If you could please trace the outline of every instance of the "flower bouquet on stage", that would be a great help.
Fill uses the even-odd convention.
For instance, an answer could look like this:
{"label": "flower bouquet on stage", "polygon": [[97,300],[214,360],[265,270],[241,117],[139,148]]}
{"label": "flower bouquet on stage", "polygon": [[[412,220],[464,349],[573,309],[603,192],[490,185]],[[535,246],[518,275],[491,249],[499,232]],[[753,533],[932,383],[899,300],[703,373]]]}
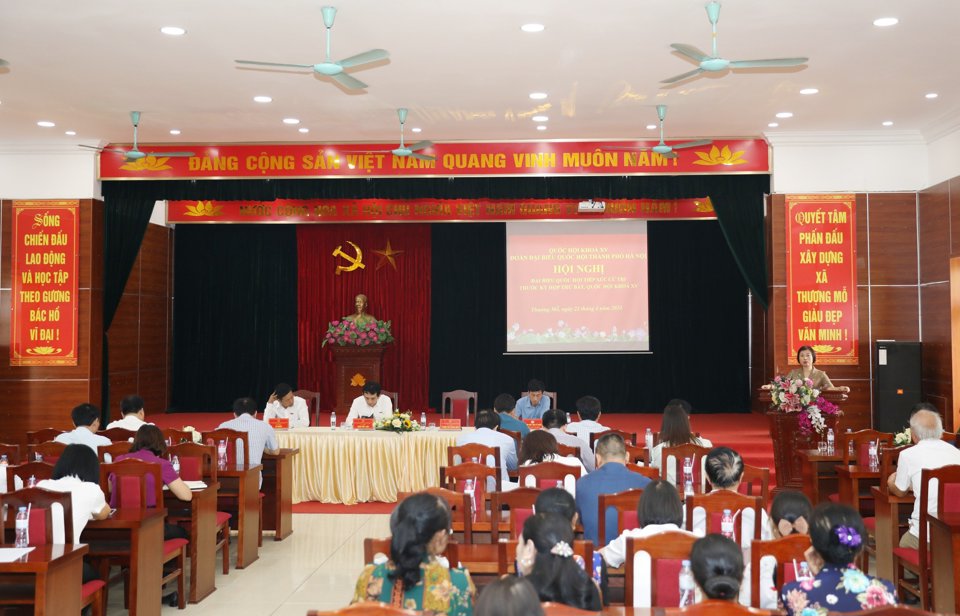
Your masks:
{"label": "flower bouquet on stage", "polygon": [[374,425],[375,429],[379,430],[397,432],[408,432],[419,431],[424,427],[411,417],[411,412],[405,412],[395,411],[392,416],[386,419],[376,421]]}
{"label": "flower bouquet on stage", "polygon": [[329,343],[340,346],[365,346],[386,344],[395,341],[391,331],[392,321],[372,320],[358,325],[358,321],[344,320],[330,321],[321,346],[325,346]]}
{"label": "flower bouquet on stage", "polygon": [[821,441],[828,440],[827,434],[829,429],[838,434],[838,421],[842,413],[838,406],[825,398],[822,392],[814,388],[812,380],[799,378],[791,379],[779,375],[763,390],[770,395],[771,407],[767,414],[770,422],[770,435],[773,442],[777,484],[780,489],[800,489],[802,485],[803,461],[798,452],[806,450],[819,450]]}

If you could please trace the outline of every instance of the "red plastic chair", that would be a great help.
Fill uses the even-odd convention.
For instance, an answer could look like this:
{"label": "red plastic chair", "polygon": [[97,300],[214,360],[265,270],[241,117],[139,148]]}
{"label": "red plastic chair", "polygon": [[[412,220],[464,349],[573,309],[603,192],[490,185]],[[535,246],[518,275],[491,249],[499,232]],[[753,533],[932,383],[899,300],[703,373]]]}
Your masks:
{"label": "red plastic chair", "polygon": [[565,489],[574,484],[582,476],[582,467],[569,465],[557,462],[541,462],[541,463],[519,467],[519,481],[521,487],[536,487],[543,489],[558,487],[557,483],[562,482]]}
{"label": "red plastic chair", "polygon": [[13,491],[16,487],[16,478],[20,477],[21,487],[25,487],[30,476],[33,476],[38,481],[46,479],[52,479],[53,465],[46,462],[29,462],[24,464],[8,466],[6,470],[7,476],[7,485],[8,491]]}
{"label": "red plastic chair", "polygon": [[775,583],[778,594],[783,585],[795,580],[793,563],[805,562],[805,552],[812,546],[808,535],[795,534],[777,539],[766,541],[752,541],[750,555],[751,560],[750,587],[751,592],[750,605],[756,608],[760,608],[760,579],[761,559],[766,556],[771,556],[775,558],[777,564],[776,568]]}
{"label": "red plastic chair", "polygon": [[478,393],[460,389],[451,391],[443,392],[441,399],[441,411],[442,417],[447,417],[449,412],[449,418],[461,419],[461,425],[466,426],[472,425],[471,415],[476,413],[478,401]]}
{"label": "red plastic chair", "polygon": [[42,461],[55,465],[57,461],[62,454],[66,447],[66,444],[61,443],[54,441],[47,441],[40,443],[28,445],[28,461],[37,461],[37,454],[42,455]]}
{"label": "red plastic chair", "polygon": [[[643,538],[627,538],[625,565],[625,606],[630,607],[671,607],[679,604],[679,591],[677,582],[682,560],[689,558],[690,551],[697,537],[682,532],[668,531]],[[649,589],[650,595],[648,602],[638,590]],[[643,554],[649,557],[649,568],[643,566],[647,560],[639,554]]]}
{"label": "red plastic chair", "polygon": [[[499,523],[504,509],[508,509],[510,523],[509,538],[514,540],[518,538],[524,520],[532,514],[534,504],[541,491],[539,488],[532,488],[520,487],[511,491],[505,492],[495,492],[490,494],[491,510],[491,543],[496,543],[500,540]],[[520,514],[521,509],[526,514]],[[522,520],[519,515],[523,515]]]}
{"label": "red plastic chair", "polygon": [[626,511],[632,511],[635,515],[639,506],[643,493],[643,489],[632,489],[621,492],[612,494],[603,494],[599,495],[598,504],[598,536],[603,541],[606,537],[606,514],[609,508],[613,508],[617,512],[618,526],[618,536],[626,529],[619,523]]}

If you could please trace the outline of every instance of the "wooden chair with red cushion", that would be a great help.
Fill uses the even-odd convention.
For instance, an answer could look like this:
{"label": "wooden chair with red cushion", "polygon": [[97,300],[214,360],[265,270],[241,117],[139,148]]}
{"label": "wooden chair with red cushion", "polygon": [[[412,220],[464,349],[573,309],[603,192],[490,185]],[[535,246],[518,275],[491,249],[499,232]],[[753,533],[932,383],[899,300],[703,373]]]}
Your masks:
{"label": "wooden chair with red cushion", "polygon": [[98,432],[99,435],[107,438],[113,442],[118,442],[123,441],[129,443],[136,436],[136,432],[123,428],[110,428]]}
{"label": "wooden chair with red cushion", "polygon": [[[715,490],[707,494],[687,496],[685,500],[686,506],[686,530],[694,532],[694,512],[696,508],[703,508],[705,515],[705,533],[721,533],[721,519],[723,510],[730,509],[735,518],[734,531],[735,540],[742,546],[747,547],[741,534],[744,525],[743,512],[748,509],[753,511],[753,528],[750,534],[751,543],[761,538],[762,516],[763,509],[760,503],[760,497],[751,497],[727,490]],[[699,533],[701,529],[695,529]]]}
{"label": "wooden chair with red cushion", "polygon": [[[870,429],[864,429],[859,431],[850,433],[842,433],[837,436],[836,442],[837,452],[843,456],[843,465],[854,465],[867,466],[869,462],[869,443],[874,440],[882,444],[891,445],[893,441],[893,434]],[[854,449],[853,456],[850,455],[849,448],[850,441],[854,442]]]}
{"label": "wooden chair with red cushion", "polygon": [[[16,511],[21,506],[30,506],[29,527],[29,545],[33,546],[57,543],[75,544],[74,536],[71,493],[65,492],[57,492],[36,488],[26,488],[3,495],[3,504],[8,506],[9,511],[4,530],[4,542],[13,545]],[[93,580],[81,586],[81,606],[84,610],[90,605],[93,616],[103,616],[105,612],[105,582],[101,580]],[[33,593],[25,597],[7,595],[0,590],[0,606],[9,606],[33,604]],[[63,537],[54,531],[62,527]],[[58,512],[57,517],[53,515],[54,510]],[[59,505],[56,510],[54,504]]]}
{"label": "wooden chair with red cushion", "polygon": [[98,446],[97,449],[98,457],[101,464],[106,463],[111,463],[119,456],[130,452],[131,444],[125,441],[117,441],[107,445]]}
{"label": "wooden chair with red cushion", "polygon": [[625,603],[626,607],[662,607],[677,606],[679,602],[679,591],[677,582],[682,560],[689,559],[691,548],[697,537],[682,532],[668,531],[643,538],[627,538],[625,564]]}
{"label": "wooden chair with red cushion", "polygon": [[[481,507],[485,507],[488,492],[500,491],[501,483],[501,470],[492,468],[480,463],[467,462],[459,465],[440,468],[440,486],[455,492],[464,493],[465,482],[472,479],[474,483],[474,500],[473,508],[479,513]],[[488,483],[496,486],[496,490],[488,490]]]}
{"label": "wooden chair with red cushion", "polygon": [[[519,467],[519,485],[525,487],[537,487],[541,489],[556,487],[563,487],[569,490],[582,475],[582,468],[578,466],[573,466],[557,462],[543,462]],[[562,486],[558,486],[558,482],[562,482]]]}
{"label": "wooden chair with red cushion", "polygon": [[168,443],[168,447],[182,443],[188,443],[193,442],[192,432],[173,428],[164,428],[162,430],[165,441]]}
{"label": "wooden chair with red cushion", "polygon": [[47,441],[35,444],[28,444],[28,461],[37,461],[37,455],[41,455],[41,461],[48,462],[55,465],[57,461],[62,454],[66,447],[66,444],[61,443],[54,441]]}
{"label": "wooden chair with red cushion", "polygon": [[[389,559],[391,551],[391,536],[379,539],[375,538],[365,538],[363,544],[364,556],[364,565],[372,564],[377,554],[383,554]],[[458,555],[458,544],[452,541],[448,541],[447,546],[442,555],[449,560],[450,566],[455,566],[459,562]]]}
{"label": "wooden chair with red cushion", "polygon": [[[514,441],[515,447],[515,452],[519,454],[522,444],[522,433],[518,431],[513,431],[505,429],[501,427],[499,430],[501,433],[511,437]],[[511,471],[510,474],[511,478],[516,478],[516,471]]]}
{"label": "wooden chair with red cushion", "polygon": [[649,466],[643,466],[629,462],[624,465],[630,471],[642,475],[652,480],[656,480],[660,478],[660,470]]}
{"label": "wooden chair with red cushion", "polygon": [[447,446],[447,465],[449,467],[468,462],[475,462],[484,464],[492,468],[501,469],[500,446],[488,446],[480,444],[467,444],[459,446]]}
{"label": "wooden chair with red cushion", "polygon": [[312,416],[311,425],[316,426],[320,426],[320,393],[311,390],[302,389],[294,391],[294,397],[299,397],[304,399],[308,408],[308,414]]}
{"label": "wooden chair with red cushion", "polygon": [[[497,546],[497,569],[498,575],[506,575],[511,573],[515,573],[515,559],[518,542],[517,538],[512,540],[499,542]],[[582,558],[589,571],[593,560],[594,546],[592,541],[580,540],[575,540],[572,547],[574,554]]]}
{"label": "wooden chair with red cushion", "polygon": [[[700,485],[703,489],[706,485],[703,469],[703,460],[711,449],[691,443],[681,445],[661,447],[660,478],[664,480],[668,480],[670,469],[674,471],[673,475],[676,479],[676,483],[679,489],[683,487],[682,477],[683,473],[682,467],[684,458],[693,457],[693,480],[695,486]],[[674,460],[671,465],[670,459]]]}
{"label": "wooden chair with red cushion", "polygon": [[[924,469],[921,473],[921,491],[918,502],[920,507],[918,526],[919,549],[895,547],[893,551],[894,557],[894,583],[902,600],[905,592],[920,599],[922,609],[929,610],[932,604],[930,587],[931,579],[928,525],[930,516],[928,508],[932,480],[937,479],[936,498],[937,512],[960,512],[960,466],[956,465],[932,469]],[[917,576],[917,584],[913,585],[903,578],[905,569]]]}
{"label": "wooden chair with red cushion", "polygon": [[759,496],[761,499],[761,505],[765,510],[769,502],[770,470],[766,468],[743,464],[744,469],[740,485],[738,491],[743,494],[750,496]]}
{"label": "wooden chair with red cushion", "polygon": [[580,447],[576,446],[566,445],[558,442],[557,444],[558,454],[563,457],[575,457],[579,459],[581,455]]}
{"label": "wooden chair with red cushion", "polygon": [[[455,533],[462,529],[463,542],[468,544],[473,542],[472,530],[473,514],[469,495],[440,487],[431,487],[422,491],[435,495],[446,502],[451,512],[451,527]],[[399,492],[398,497],[398,504],[408,497],[419,492]]]}
{"label": "wooden chair with red cushion", "polygon": [[380,602],[360,602],[346,607],[330,611],[310,610],[307,612],[307,616],[421,616],[422,612],[408,610],[396,607]]}
{"label": "wooden chair with red cushion", "polygon": [[20,464],[20,446],[17,444],[12,444],[0,443],[0,455],[6,455],[8,464],[11,465],[15,465]]}
{"label": "wooden chair with red cushion", "polygon": [[[203,481],[210,485],[218,481],[217,476],[216,451],[213,446],[199,444],[191,442],[180,443],[167,448],[167,456],[177,456],[180,466],[180,477],[185,481]],[[222,574],[229,575],[230,538],[230,527],[231,513],[216,510],[215,517],[215,522],[217,530],[217,537],[215,551],[221,551],[222,561]]]}
{"label": "wooden chair with red cushion", "polygon": [[381,395],[388,397],[391,401],[393,411],[396,412],[399,408],[399,397],[398,392],[385,390],[381,390]]}
{"label": "wooden chair with red cushion", "polygon": [[[110,503],[118,508],[129,508],[148,509],[148,494],[152,492],[156,505],[162,507],[164,502],[162,493],[163,485],[160,465],[135,459],[128,459],[100,466],[100,483]],[[186,597],[184,585],[187,540],[181,538],[164,540],[162,560],[164,566],[171,562],[175,562],[175,567],[161,579],[161,587],[176,578],[179,609],[185,609]],[[105,579],[109,571],[109,563],[113,561],[121,566],[125,587],[125,603],[129,593],[129,553],[125,552],[104,553],[108,558],[100,569]]]}
{"label": "wooden chair with red cushion", "polygon": [[[613,508],[617,512],[618,526],[618,536],[627,528],[635,528],[639,527],[637,512],[643,493],[643,489],[632,489],[616,493],[599,495],[598,504],[598,537],[602,539],[606,537],[606,514],[609,508]],[[626,516],[626,512],[632,512],[633,516]],[[622,526],[621,524],[629,525],[631,526]]]}
{"label": "wooden chair with red cushion", "polygon": [[637,444],[637,433],[633,432],[634,433],[613,429],[609,429],[604,431],[592,433],[590,435],[590,448],[595,451],[596,441],[609,434],[617,434],[622,437],[626,444],[636,446]]}
{"label": "wooden chair with red cushion", "polygon": [[751,565],[750,580],[750,606],[760,608],[760,589],[761,559],[767,556],[773,557],[776,561],[775,585],[778,593],[781,587],[787,583],[795,580],[794,563],[805,562],[805,552],[812,546],[808,535],[795,534],[777,539],[766,541],[752,541],[750,552]]}
{"label": "wooden chair with red cushion", "polygon": [[645,446],[636,446],[628,443],[626,444],[627,458],[628,462],[645,466],[650,466],[650,454]]}
{"label": "wooden chair with red cushion", "polygon": [[460,389],[460,390],[447,391],[442,393],[441,402],[441,416],[447,418],[460,419],[462,427],[472,425],[471,416],[475,414],[477,410],[478,398],[478,393]]}
{"label": "wooden chair with red cushion", "polygon": [[506,492],[495,492],[490,495],[491,509],[491,543],[497,543],[500,539],[499,524],[493,522],[500,520],[504,509],[508,509],[510,522],[509,539],[516,539],[519,535],[524,520],[532,514],[535,501],[541,492],[539,488],[520,487]]}
{"label": "wooden chair with red cushion", "polygon": [[26,432],[28,445],[41,443],[51,441],[64,432],[65,431],[53,428],[45,428]]}
{"label": "wooden chair with red cushion", "polygon": [[[202,432],[201,443],[212,446],[216,452],[220,441],[225,441],[227,445],[227,466],[242,466],[249,469],[250,463],[249,457],[246,452],[250,452],[248,433],[241,431],[221,428],[214,430]],[[258,546],[262,546],[263,526],[263,501],[266,495],[259,491],[259,518]],[[236,495],[221,493],[218,499],[218,503],[233,503]]]}
{"label": "wooden chair with red cushion", "polygon": [[46,479],[52,479],[53,465],[47,462],[29,462],[18,465],[8,465],[6,470],[8,491],[13,491],[16,487],[16,478],[20,479],[21,487],[25,487],[29,478],[32,476],[38,481]]}

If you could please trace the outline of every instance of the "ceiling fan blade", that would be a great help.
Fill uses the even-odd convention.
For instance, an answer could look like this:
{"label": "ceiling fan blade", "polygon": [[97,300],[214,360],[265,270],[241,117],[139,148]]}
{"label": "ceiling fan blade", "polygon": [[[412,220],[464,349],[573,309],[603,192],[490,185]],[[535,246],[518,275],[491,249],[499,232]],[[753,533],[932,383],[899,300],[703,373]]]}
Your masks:
{"label": "ceiling fan blade", "polygon": [[673,151],[672,151],[662,155],[660,155],[664,158],[670,159],[674,159],[678,157],[677,153]]}
{"label": "ceiling fan blade", "polygon": [[697,140],[695,141],[685,142],[680,144],[676,144],[671,146],[673,150],[689,148],[698,147],[708,145],[712,143],[712,140]]}
{"label": "ceiling fan blade", "polygon": [[675,50],[698,63],[710,58],[709,56],[697,48],[691,45],[676,43],[669,45]]}
{"label": "ceiling fan blade", "polygon": [[418,160],[431,161],[435,161],[436,157],[434,156],[421,154],[414,152],[409,155],[409,156]]}
{"label": "ceiling fan blade", "polygon": [[433,142],[428,140],[424,140],[411,145],[407,148],[412,151],[416,151],[424,149],[429,147],[433,145]]}
{"label": "ceiling fan blade", "polygon": [[76,144],[80,147],[88,149],[92,149],[98,151],[104,151],[104,148],[99,147],[97,146],[93,146],[82,144]]}
{"label": "ceiling fan blade", "polygon": [[704,71],[700,67],[693,70],[667,79],[662,80],[661,83],[670,84],[678,82],[694,76],[698,75]]}
{"label": "ceiling fan blade", "polygon": [[312,64],[300,64],[278,63],[254,61],[242,60],[235,60],[236,63],[241,64],[264,66],[286,67],[312,69],[314,65]]}
{"label": "ceiling fan blade", "polygon": [[0,68],[4,67],[9,65],[9,62],[7,60],[0,58]]}
{"label": "ceiling fan blade", "polygon": [[731,69],[750,68],[781,67],[789,67],[801,65],[808,62],[808,58],[799,57],[797,58],[787,58],[771,59],[753,60],[731,61],[729,66]]}
{"label": "ceiling fan blade", "polygon": [[364,89],[368,87],[367,84],[357,79],[346,73],[341,73],[331,76],[331,77],[346,88],[355,90],[360,89]]}
{"label": "ceiling fan blade", "polygon": [[192,152],[145,152],[146,156],[161,157],[192,157],[197,155]]}
{"label": "ceiling fan blade", "polygon": [[389,53],[385,50],[381,49],[373,49],[344,59],[337,62],[342,68],[349,68],[378,61],[389,57]]}

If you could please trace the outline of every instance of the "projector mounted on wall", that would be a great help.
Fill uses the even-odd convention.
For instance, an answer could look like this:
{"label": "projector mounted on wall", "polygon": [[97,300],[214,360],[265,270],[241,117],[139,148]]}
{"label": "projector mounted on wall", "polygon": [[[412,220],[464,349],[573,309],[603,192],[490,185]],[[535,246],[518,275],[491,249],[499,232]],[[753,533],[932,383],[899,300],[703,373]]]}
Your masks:
{"label": "projector mounted on wall", "polygon": [[595,201],[592,199],[587,199],[589,200],[579,202],[578,207],[578,213],[605,213],[605,201]]}

